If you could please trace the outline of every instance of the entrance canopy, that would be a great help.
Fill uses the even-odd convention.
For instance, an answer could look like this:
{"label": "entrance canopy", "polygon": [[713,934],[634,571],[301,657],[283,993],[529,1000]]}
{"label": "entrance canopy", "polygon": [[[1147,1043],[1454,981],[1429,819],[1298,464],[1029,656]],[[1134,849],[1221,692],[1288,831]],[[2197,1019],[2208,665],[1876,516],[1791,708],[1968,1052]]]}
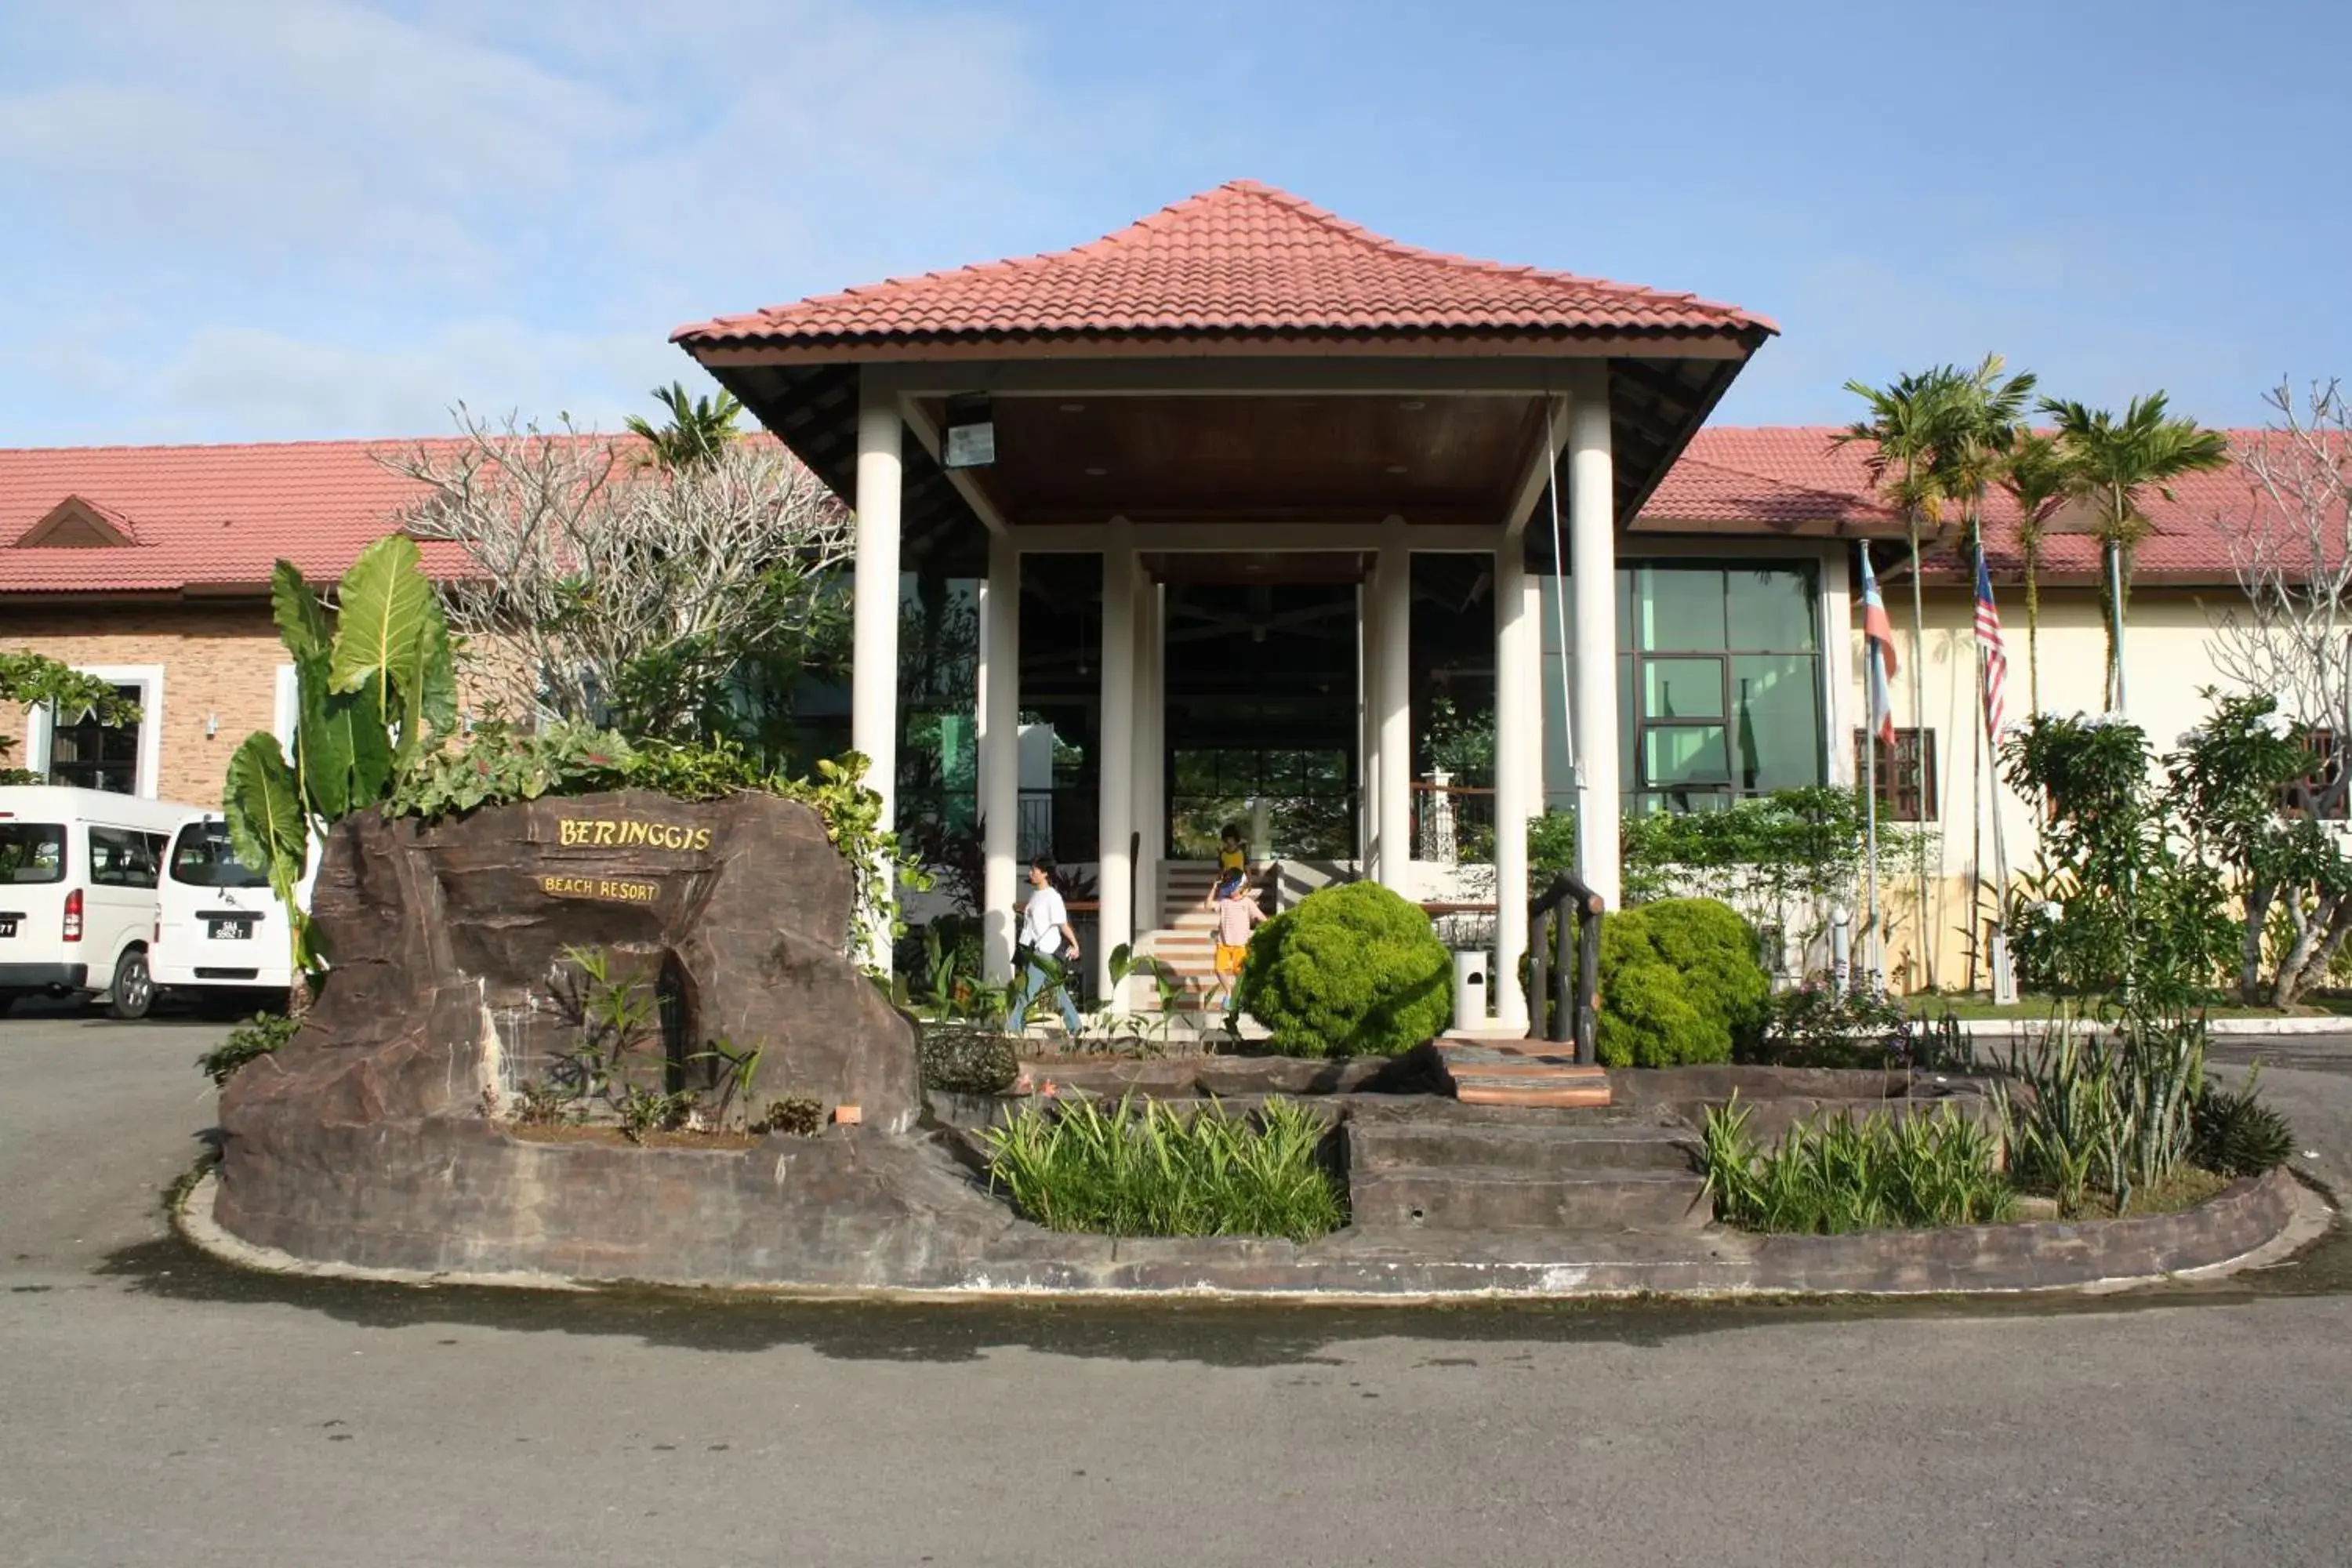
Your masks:
{"label": "entrance canopy", "polygon": [[[1573,364],[1608,364],[1615,521],[1628,522],[1757,346],[1777,329],[1765,318],[1686,295],[1436,253],[1382,238],[1282,191],[1234,181],[1076,249],[903,279],[681,328],[673,336],[839,493],[853,500],[861,371],[887,367],[923,451],[908,454],[902,507],[908,546],[919,552],[960,524],[1023,527],[1126,518],[1138,522],[1381,521],[1491,526],[1507,520],[1546,454],[1545,395],[1566,392]],[[990,394],[997,462],[949,475],[937,462],[948,397]]]}
{"label": "entrance canopy", "polygon": [[[1614,543],[1773,323],[1696,297],[1422,250],[1378,237],[1283,192],[1240,181],[1195,196],[1079,248],[883,283],[679,329],[676,340],[857,510],[851,741],[868,758],[886,829],[896,820],[899,574],[912,565],[983,577],[975,716],[990,977],[1012,973],[1024,558],[1076,552],[1100,558],[1096,829],[1100,927],[1090,955],[1098,990],[1109,988],[1108,953],[1160,930],[1172,894],[1158,856],[1186,790],[1226,791],[1171,764],[1203,750],[1166,700],[1172,689],[1222,729],[1287,730],[1296,775],[1363,780],[1352,868],[1412,898],[1412,560],[1433,551],[1484,558],[1494,613],[1494,861],[1497,1023],[1528,1024],[1517,971],[1527,942],[1527,822],[1543,795],[1542,619],[1563,609],[1574,640],[1570,731],[1576,771],[1579,869],[1604,898],[1614,898],[1618,848]],[[1347,640],[1293,653],[1292,689],[1247,705],[1203,670],[1168,668],[1238,584],[1299,596],[1298,613]],[[1549,489],[1558,500],[1569,559],[1549,613],[1530,570],[1529,523]],[[985,425],[985,462],[948,468],[945,433]],[[1224,673],[1255,683],[1273,645]],[[868,953],[887,962],[887,922],[877,922]]]}

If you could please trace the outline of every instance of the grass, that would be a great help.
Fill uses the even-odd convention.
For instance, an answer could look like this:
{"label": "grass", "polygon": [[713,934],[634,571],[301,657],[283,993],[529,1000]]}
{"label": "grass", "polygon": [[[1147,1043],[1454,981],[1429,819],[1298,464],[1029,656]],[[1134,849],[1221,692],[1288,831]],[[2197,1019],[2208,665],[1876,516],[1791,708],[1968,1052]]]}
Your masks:
{"label": "grass", "polygon": [[1051,1229],[1131,1236],[1272,1236],[1303,1242],[1343,1226],[1348,1219],[1344,1185],[1323,1155],[1328,1126],[1297,1104],[1276,1098],[1265,1100],[1256,1116],[1240,1119],[1214,1107],[1186,1114],[1157,1103],[1070,1101],[1026,1108],[983,1135],[992,1179],[1026,1215]]}
{"label": "grass", "polygon": [[1998,1164],[1999,1140],[1993,1133],[1947,1108],[1901,1120],[1877,1113],[1858,1121],[1846,1112],[1820,1126],[1791,1128],[1778,1144],[1760,1151],[1747,1130],[1750,1112],[1735,1099],[1707,1114],[1704,1141],[1707,1178],[1720,1221],[1755,1231],[1810,1234],[1997,1223],[2011,1216],[2015,1195]]}
{"label": "grass", "polygon": [[[2123,1215],[2129,1217],[2181,1213],[2219,1194],[2231,1184],[2231,1178],[2193,1165],[2183,1164],[2153,1182],[2134,1189]],[[2070,1217],[2091,1219],[2118,1217],[2111,1199],[2104,1194],[2087,1194],[2077,1215]]]}

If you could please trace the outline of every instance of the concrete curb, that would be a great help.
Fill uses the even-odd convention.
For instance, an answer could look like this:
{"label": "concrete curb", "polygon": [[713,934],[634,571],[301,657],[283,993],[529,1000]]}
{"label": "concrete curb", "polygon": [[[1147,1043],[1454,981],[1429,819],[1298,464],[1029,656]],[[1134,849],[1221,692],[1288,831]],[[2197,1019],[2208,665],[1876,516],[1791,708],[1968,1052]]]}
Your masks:
{"label": "concrete curb", "polygon": [[[2329,1016],[2256,1017],[2229,1017],[2208,1019],[2208,1035],[2217,1037],[2282,1037],[2324,1036],[2352,1036],[2352,1017]],[[1958,1026],[1960,1033],[1969,1037],[2013,1038],[2040,1032],[2047,1027],[2048,1020],[2041,1018],[1959,1019]],[[2084,1034],[2103,1034],[2108,1031],[2102,1025],[2077,1026]]]}
{"label": "concrete curb", "polygon": [[[910,1288],[701,1278],[667,1283],[802,1298],[851,1298],[911,1301],[1171,1297],[1343,1304],[1569,1299],[2105,1292],[2186,1279],[2210,1279],[2277,1261],[2328,1230],[2335,1211],[2284,1170],[2236,1184],[2203,1205],[2179,1215],[2104,1222],[2051,1222],[1829,1237],[1759,1237],[1716,1229],[1668,1234],[1457,1235],[1438,1257],[1407,1235],[1349,1231],[1307,1245],[1268,1240],[1127,1238],[1055,1235],[1024,1224],[951,1283]],[[307,1259],[232,1237],[215,1219],[217,1175],[206,1174],[173,1215],[175,1226],[193,1245],[227,1265],[263,1272],[415,1286],[474,1286],[572,1290],[594,1289],[599,1282],[542,1271],[432,1271]]]}

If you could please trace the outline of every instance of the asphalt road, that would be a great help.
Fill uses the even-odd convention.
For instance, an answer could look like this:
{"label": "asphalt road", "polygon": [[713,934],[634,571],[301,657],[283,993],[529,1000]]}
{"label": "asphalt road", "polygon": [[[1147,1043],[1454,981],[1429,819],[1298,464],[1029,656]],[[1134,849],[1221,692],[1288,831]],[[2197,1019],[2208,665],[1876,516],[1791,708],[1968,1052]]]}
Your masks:
{"label": "asphalt road", "polygon": [[[2344,1564],[2352,1542],[2352,1240],[2254,1282],[2162,1298],[2037,1306],[1636,1308],[1423,1311],[819,1308],[660,1292],[561,1296],[322,1285],[226,1272],[168,1238],[157,1195],[195,1153],[210,1098],[188,1063],[221,1026],[53,1017],[0,1021],[0,1562],[20,1564],[268,1564],[1105,1563]],[[2352,1133],[2352,1048],[2295,1044],[2308,1058],[2265,1079],[2337,1162]]]}

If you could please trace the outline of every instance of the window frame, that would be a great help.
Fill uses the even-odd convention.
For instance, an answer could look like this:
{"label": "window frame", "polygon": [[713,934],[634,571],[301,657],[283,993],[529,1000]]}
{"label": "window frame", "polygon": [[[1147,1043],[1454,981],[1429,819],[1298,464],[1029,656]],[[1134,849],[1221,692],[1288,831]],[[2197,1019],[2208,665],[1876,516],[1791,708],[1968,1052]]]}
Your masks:
{"label": "window frame", "polygon": [[[1940,821],[1938,735],[1934,726],[1897,726],[1892,746],[1859,726],[1852,731],[1855,786],[1858,792],[1872,776],[1864,770],[1864,745],[1873,747],[1877,798],[1882,820],[1899,823],[1933,823]],[[1900,788],[1901,763],[1906,752],[1911,758],[1916,798],[1906,801]]]}
{"label": "window frame", "polygon": [[[160,799],[160,767],[164,704],[165,667],[160,664],[124,666],[71,664],[76,671],[118,686],[138,688],[140,714],[131,798]],[[28,723],[26,761],[27,770],[48,778],[51,773],[56,718],[53,704],[42,704]]]}

